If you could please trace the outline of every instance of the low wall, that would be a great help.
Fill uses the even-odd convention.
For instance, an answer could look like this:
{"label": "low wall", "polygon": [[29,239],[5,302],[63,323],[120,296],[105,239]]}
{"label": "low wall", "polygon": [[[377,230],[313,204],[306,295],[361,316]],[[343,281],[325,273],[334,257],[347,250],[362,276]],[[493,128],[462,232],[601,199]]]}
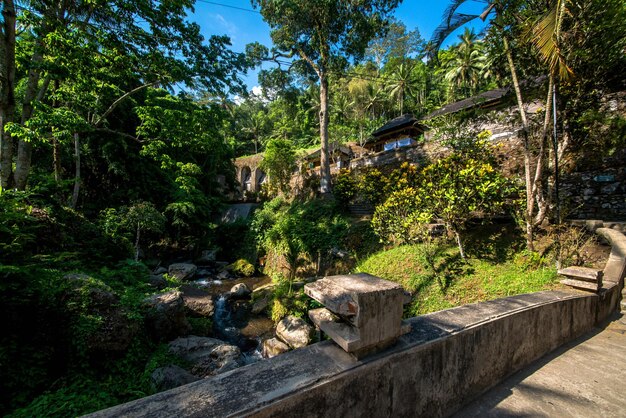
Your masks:
{"label": "low wall", "polygon": [[378,416],[446,416],[513,373],[563,344],[589,331],[601,320],[616,310],[619,299],[619,286],[612,286],[600,295],[552,291],[522,295],[450,309],[410,319],[411,331],[403,336],[395,346],[360,361],[355,360],[332,342],[325,341],[226,373],[132,402],[94,413],[91,417],[247,416],[268,417],[314,417],[318,416],[345,417]]}
{"label": "low wall", "polygon": [[622,220],[626,218],[626,168],[623,161],[626,157],[626,150],[622,149],[615,156],[604,158],[600,167],[594,170],[576,171],[562,175],[561,187],[564,204],[570,211],[569,216],[573,218],[588,219]]}

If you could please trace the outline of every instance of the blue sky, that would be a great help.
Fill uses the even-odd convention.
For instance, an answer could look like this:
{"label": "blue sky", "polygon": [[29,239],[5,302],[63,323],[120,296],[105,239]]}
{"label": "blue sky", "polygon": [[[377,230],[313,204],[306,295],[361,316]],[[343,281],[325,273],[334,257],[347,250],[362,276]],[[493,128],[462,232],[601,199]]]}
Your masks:
{"label": "blue sky", "polygon": [[[259,13],[254,12],[249,0],[196,0],[195,12],[188,17],[200,25],[203,35],[207,38],[214,34],[230,36],[233,50],[239,52],[243,52],[247,44],[257,41],[271,48],[270,29]],[[439,23],[446,7],[449,3],[444,0],[405,0],[397,9],[395,13],[396,18],[404,23],[409,30],[418,28],[423,37],[428,40]],[[257,71],[253,71],[243,78],[250,89],[257,84]],[[480,3],[470,4],[459,11],[475,13],[482,11]],[[451,36],[449,41],[454,42],[456,36]],[[228,5],[233,7],[225,7],[218,4]]]}

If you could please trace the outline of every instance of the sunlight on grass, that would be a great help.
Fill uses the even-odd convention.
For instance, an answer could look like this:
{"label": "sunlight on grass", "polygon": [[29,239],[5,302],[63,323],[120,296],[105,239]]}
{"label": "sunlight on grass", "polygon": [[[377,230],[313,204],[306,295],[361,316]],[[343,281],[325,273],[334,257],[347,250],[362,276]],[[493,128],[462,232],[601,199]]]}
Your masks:
{"label": "sunlight on grass", "polygon": [[489,261],[485,259],[468,259],[465,263],[461,262],[455,263],[454,268],[445,265],[445,260],[450,260],[459,253],[454,247],[446,247],[436,264],[436,273],[424,261],[424,249],[421,244],[398,247],[377,253],[364,260],[356,266],[356,271],[369,273],[400,284],[413,295],[413,301],[405,310],[405,316],[412,316],[440,310],[465,304],[479,302],[514,295],[552,289],[558,285],[555,268],[542,265],[534,265],[525,261],[525,258],[511,254],[501,261]]}

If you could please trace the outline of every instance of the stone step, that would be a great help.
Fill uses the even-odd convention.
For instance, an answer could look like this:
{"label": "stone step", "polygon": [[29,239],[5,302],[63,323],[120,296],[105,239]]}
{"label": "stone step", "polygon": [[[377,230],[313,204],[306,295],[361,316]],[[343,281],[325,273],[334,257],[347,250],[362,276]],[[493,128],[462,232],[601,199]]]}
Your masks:
{"label": "stone step", "polygon": [[566,276],[570,278],[596,283],[601,283],[604,271],[586,267],[573,266],[557,270],[559,274]]}
{"label": "stone step", "polygon": [[352,352],[357,350],[363,346],[358,329],[346,323],[341,321],[341,319],[326,308],[321,308],[317,309],[309,310],[309,317],[314,324],[347,352]]}
{"label": "stone step", "polygon": [[581,290],[596,292],[600,290],[602,284],[593,283],[586,281],[571,279],[565,279],[560,281],[562,284]]}
{"label": "stone step", "polygon": [[351,213],[355,215],[373,215],[374,211],[374,209],[372,208],[358,208],[350,207],[349,209],[350,213]]}

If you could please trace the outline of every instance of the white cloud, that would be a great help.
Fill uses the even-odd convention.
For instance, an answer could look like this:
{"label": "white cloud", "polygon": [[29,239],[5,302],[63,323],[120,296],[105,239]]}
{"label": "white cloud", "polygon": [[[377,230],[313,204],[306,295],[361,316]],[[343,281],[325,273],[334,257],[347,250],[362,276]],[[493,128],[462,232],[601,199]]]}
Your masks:
{"label": "white cloud", "polygon": [[262,89],[259,85],[255,86],[251,89],[251,94],[258,97],[262,97],[263,93]]}
{"label": "white cloud", "polygon": [[237,105],[241,105],[244,101],[243,97],[242,97],[239,95],[235,95],[232,100]]}
{"label": "white cloud", "polygon": [[238,27],[233,23],[224,18],[221,14],[208,14],[221,28],[225,29],[226,33],[232,40],[236,39],[236,35],[238,34]]}

